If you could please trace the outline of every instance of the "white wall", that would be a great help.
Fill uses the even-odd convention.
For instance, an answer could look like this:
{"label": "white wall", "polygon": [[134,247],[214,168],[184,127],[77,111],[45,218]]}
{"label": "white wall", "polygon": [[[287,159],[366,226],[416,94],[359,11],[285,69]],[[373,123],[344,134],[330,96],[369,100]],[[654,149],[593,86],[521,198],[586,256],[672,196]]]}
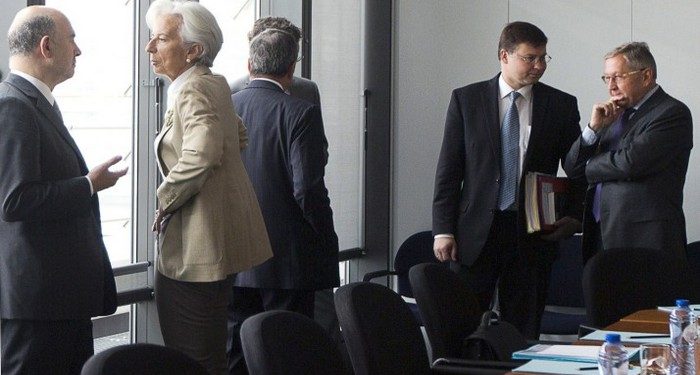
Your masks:
{"label": "white wall", "polygon": [[692,151],[685,191],[685,209],[689,241],[700,240],[700,171],[697,167],[700,162],[700,94],[695,88],[700,81],[694,71],[700,56],[696,43],[700,38],[696,20],[700,17],[700,2],[690,0],[669,2],[661,0],[599,0],[577,1],[553,0],[471,0],[445,1],[395,0],[394,25],[394,119],[393,162],[392,241],[394,251],[411,233],[431,228],[431,207],[435,169],[442,138],[446,111],[452,89],[491,78],[500,70],[496,56],[498,39],[502,27],[508,22],[519,20],[531,22],[539,26],[549,38],[548,53],[554,57],[541,81],[578,96],[582,127],[588,122],[593,103],[607,98],[605,87],[599,78],[602,72],[604,54],[617,45],[632,40],[648,42],[657,62],[659,83],[668,93],[687,104],[696,118],[694,141],[696,149]]}
{"label": "white wall", "polygon": [[6,35],[13,18],[17,11],[26,6],[27,0],[2,0],[2,4],[3,10],[0,14],[0,35],[3,35],[0,39],[0,71],[2,71],[3,78],[6,77],[9,71],[8,62],[9,55]]}

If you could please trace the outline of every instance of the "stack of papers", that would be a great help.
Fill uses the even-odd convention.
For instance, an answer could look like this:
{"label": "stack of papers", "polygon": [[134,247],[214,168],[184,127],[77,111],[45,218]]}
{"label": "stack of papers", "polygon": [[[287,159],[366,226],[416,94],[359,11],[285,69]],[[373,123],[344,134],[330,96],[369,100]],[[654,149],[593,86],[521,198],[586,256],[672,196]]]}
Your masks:
{"label": "stack of papers", "polygon": [[[579,374],[588,375],[594,375],[598,373],[597,365],[569,361],[565,362],[542,360],[532,360],[517,368],[513,369],[513,372],[520,372],[542,374],[554,374],[575,375]],[[640,367],[633,367],[628,370],[628,375],[636,375],[640,373]]]}
{"label": "stack of papers", "polygon": [[625,332],[613,331],[597,330],[581,338],[583,340],[588,340],[605,341],[605,335],[609,333],[616,333],[620,334],[621,340],[624,343],[644,344],[645,343],[670,344],[671,342],[670,335],[666,334],[658,334],[638,332]]}
{"label": "stack of papers", "polygon": [[[513,372],[520,372],[550,374],[596,374],[598,370],[597,365],[597,359],[600,346],[596,345],[548,345],[540,344],[513,353],[512,358],[517,359],[532,360],[527,363],[513,370]],[[628,354],[631,359],[638,354],[638,349],[634,348],[627,348]],[[639,374],[639,368],[629,368],[628,375]]]}

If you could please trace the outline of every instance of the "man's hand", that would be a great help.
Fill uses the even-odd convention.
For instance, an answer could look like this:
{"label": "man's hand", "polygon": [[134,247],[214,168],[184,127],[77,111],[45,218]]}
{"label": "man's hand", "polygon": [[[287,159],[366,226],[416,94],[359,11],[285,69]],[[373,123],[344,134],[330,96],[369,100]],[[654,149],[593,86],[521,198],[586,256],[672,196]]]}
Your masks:
{"label": "man's hand", "polygon": [[555,222],[554,225],[557,227],[555,231],[549,234],[541,236],[541,238],[548,241],[558,241],[570,237],[575,233],[581,231],[582,225],[580,221],[572,217],[566,216]]}
{"label": "man's hand", "polygon": [[615,98],[611,98],[607,101],[602,103],[598,103],[593,106],[590,123],[589,124],[590,128],[596,132],[612,124],[623,110],[624,109],[615,103]]}
{"label": "man's hand", "polygon": [[445,237],[441,237],[434,240],[434,252],[435,256],[439,261],[443,262],[448,260],[457,261],[457,247],[456,242],[454,238]]}
{"label": "man's hand", "polygon": [[123,158],[120,156],[115,156],[90,170],[87,176],[91,181],[94,192],[95,193],[110,187],[116,184],[117,180],[126,174],[129,168],[127,167],[121,169],[111,170],[109,168],[119,162]]}

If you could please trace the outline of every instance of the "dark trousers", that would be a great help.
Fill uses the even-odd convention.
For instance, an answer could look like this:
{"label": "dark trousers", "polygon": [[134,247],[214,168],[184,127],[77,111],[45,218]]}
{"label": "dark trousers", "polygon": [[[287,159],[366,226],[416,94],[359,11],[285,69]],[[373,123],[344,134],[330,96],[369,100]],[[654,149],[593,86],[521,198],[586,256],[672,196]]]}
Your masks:
{"label": "dark trousers", "polygon": [[187,282],[171,279],[156,271],[155,290],[155,297],[164,344],[183,352],[204,366],[211,375],[227,374],[227,366],[226,349],[227,341],[226,330],[227,308],[230,298],[230,279],[212,282]]}
{"label": "dark trousers", "polygon": [[79,375],[84,364],[94,351],[92,332],[92,323],[90,319],[70,320],[37,320],[1,319],[0,342],[2,347],[1,370],[2,375],[31,375],[36,374]]}
{"label": "dark trousers", "polygon": [[482,310],[487,310],[491,308],[496,287],[498,287],[498,297],[501,319],[514,325],[527,339],[535,339],[539,337],[540,322],[544,309],[552,263],[554,259],[553,249],[536,249],[518,244],[517,229],[517,212],[506,211],[496,213],[488,238],[481,253],[473,265],[467,266],[453,263],[450,267],[463,278],[470,289],[475,292]]}
{"label": "dark trousers", "polygon": [[273,310],[285,310],[300,313],[314,319],[314,299],[315,291],[311,290],[283,289],[273,289],[251,288],[233,287],[233,296],[228,307],[228,340],[227,347],[229,374],[248,374],[246,365],[243,356],[240,338],[240,326],[249,317],[261,312]]}

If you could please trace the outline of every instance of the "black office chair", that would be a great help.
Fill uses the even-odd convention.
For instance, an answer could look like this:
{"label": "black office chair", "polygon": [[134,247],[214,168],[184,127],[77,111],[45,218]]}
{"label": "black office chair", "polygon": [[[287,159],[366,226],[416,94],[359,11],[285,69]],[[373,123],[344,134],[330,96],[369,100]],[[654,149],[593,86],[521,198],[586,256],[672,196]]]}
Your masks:
{"label": "black office chair", "polygon": [[688,243],[686,249],[686,253],[690,268],[694,275],[700,275],[700,241],[696,241],[694,242]]}
{"label": "black office chair", "polygon": [[82,368],[81,375],[208,375],[207,370],[197,362],[178,350],[163,346],[145,343],[116,346],[96,354],[89,358]]}
{"label": "black office chair", "polygon": [[405,302],[396,292],[382,285],[365,282],[346,284],[338,288],[335,294],[335,302],[341,327],[355,375],[378,375],[429,374],[430,368],[426,348],[419,326]]}
{"label": "black office chair", "polygon": [[[411,267],[417,264],[424,263],[436,263],[438,262],[433,253],[433,236],[431,231],[422,231],[409,236],[401,245],[398,249],[394,261],[394,270],[383,270],[371,272],[364,275],[363,281],[368,282],[376,278],[388,276],[397,276],[397,290],[400,295],[410,299],[414,298],[408,275]],[[407,302],[417,322],[422,325],[421,317],[416,304],[409,300]]]}
{"label": "black office chair", "polygon": [[560,241],[558,256],[553,264],[548,289],[545,309],[542,318],[540,332],[545,335],[576,335],[581,324],[586,324],[586,313],[582,287],[582,278],[583,270],[582,259],[581,236],[577,235]]}
{"label": "black office chair", "polygon": [[245,320],[241,327],[240,333],[243,352],[250,374],[261,375],[295,375],[299,374],[316,375],[343,375],[347,373],[344,367],[344,362],[336,345],[321,326],[306,316],[293,312],[277,310],[260,313]]}
{"label": "black office chair", "polygon": [[433,359],[444,358],[458,358],[462,356],[464,340],[477,329],[482,312],[476,298],[456,273],[438,264],[424,263],[413,266],[410,270],[409,276],[413,291],[430,343]]}
{"label": "black office chair", "polygon": [[584,268],[582,282],[588,325],[601,328],[613,323],[638,310],[655,308],[664,305],[674,305],[674,301],[679,298],[690,298],[694,294],[689,266],[684,260],[669,256],[668,252],[660,250],[641,248],[618,248],[600,251],[590,259]]}

